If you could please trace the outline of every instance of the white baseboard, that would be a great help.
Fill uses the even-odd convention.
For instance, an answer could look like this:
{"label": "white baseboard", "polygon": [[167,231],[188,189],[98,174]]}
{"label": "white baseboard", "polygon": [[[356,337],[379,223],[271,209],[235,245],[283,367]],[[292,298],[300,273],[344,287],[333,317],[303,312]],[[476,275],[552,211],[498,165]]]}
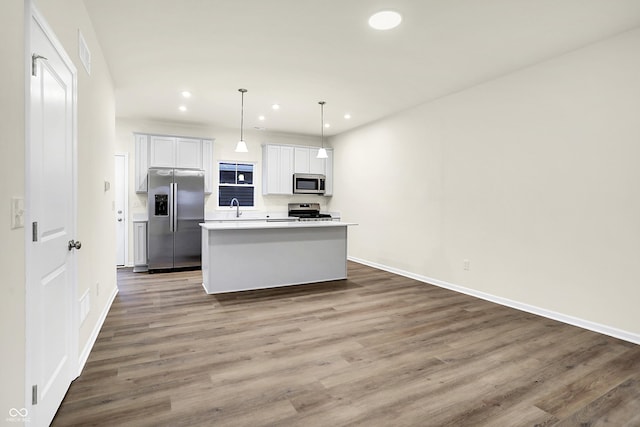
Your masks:
{"label": "white baseboard", "polygon": [[97,338],[109,311],[118,293],[118,287],[116,286],[114,290],[110,296],[108,302],[105,306],[83,350],[79,356],[78,365],[78,376],[81,374],[87,361],[91,351],[97,339]]}
{"label": "white baseboard", "polygon": [[440,280],[416,274],[384,265],[350,256],[348,260],[358,263],[406,277],[422,282],[465,294],[512,308],[530,313],[599,333],[640,345],[640,334],[638,334],[567,315],[494,295],[453,284]]}

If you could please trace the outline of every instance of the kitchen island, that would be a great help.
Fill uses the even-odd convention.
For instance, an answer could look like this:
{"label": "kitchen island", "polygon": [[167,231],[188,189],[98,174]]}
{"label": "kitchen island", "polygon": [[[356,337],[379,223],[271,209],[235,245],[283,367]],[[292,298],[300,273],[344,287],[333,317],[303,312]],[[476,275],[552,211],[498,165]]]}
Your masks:
{"label": "kitchen island", "polygon": [[303,284],[343,279],[347,278],[347,227],[355,224],[338,221],[227,221],[201,223],[202,233],[202,263],[203,287],[208,294],[213,294]]}

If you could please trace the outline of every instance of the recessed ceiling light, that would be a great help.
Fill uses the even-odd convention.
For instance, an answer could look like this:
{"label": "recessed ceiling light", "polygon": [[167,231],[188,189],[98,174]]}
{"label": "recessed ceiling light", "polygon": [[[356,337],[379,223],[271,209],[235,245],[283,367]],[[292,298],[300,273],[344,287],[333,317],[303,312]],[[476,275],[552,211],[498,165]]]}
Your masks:
{"label": "recessed ceiling light", "polygon": [[329,123],[325,123],[324,127],[327,128],[329,128],[331,125]]}
{"label": "recessed ceiling light", "polygon": [[278,110],[280,109],[280,105],[278,104],[273,104],[272,107],[273,110]]}
{"label": "recessed ceiling light", "polygon": [[350,119],[351,117],[352,116],[348,113],[347,112],[344,116],[344,119]]}
{"label": "recessed ceiling light", "polygon": [[265,120],[265,116],[264,115],[261,115],[257,118],[261,121],[264,121]]}
{"label": "recessed ceiling light", "polygon": [[178,107],[179,110],[183,112],[187,111],[187,110],[186,106],[182,105]]}
{"label": "recessed ceiling light", "polygon": [[387,30],[392,29],[396,27],[401,23],[402,19],[401,15],[394,11],[382,11],[374,14],[370,17],[368,22],[371,27],[378,30]]}
{"label": "recessed ceiling light", "polygon": [[181,91],[181,95],[185,98],[190,98],[192,96],[191,92],[187,91],[183,91],[182,93]]}

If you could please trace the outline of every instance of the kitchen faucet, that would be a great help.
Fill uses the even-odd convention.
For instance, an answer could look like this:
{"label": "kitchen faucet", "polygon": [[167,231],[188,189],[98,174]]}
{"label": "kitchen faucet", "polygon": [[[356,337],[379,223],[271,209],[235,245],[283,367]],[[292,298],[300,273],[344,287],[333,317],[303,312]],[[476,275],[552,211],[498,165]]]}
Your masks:
{"label": "kitchen faucet", "polygon": [[235,201],[237,209],[236,210],[236,218],[239,218],[242,214],[243,213],[239,211],[240,205],[238,199],[234,197],[234,198],[231,199],[230,207],[233,207]]}

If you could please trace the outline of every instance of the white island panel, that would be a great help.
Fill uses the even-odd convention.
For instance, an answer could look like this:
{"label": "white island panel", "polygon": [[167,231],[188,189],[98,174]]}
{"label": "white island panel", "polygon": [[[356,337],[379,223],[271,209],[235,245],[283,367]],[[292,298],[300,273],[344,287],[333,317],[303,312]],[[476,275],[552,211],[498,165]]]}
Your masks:
{"label": "white island panel", "polygon": [[286,223],[286,225],[276,223],[248,224],[203,224],[202,253],[203,285],[207,293],[212,294],[320,282],[347,278],[347,226],[354,224],[327,222],[322,225],[318,222],[309,224],[297,223]]}

